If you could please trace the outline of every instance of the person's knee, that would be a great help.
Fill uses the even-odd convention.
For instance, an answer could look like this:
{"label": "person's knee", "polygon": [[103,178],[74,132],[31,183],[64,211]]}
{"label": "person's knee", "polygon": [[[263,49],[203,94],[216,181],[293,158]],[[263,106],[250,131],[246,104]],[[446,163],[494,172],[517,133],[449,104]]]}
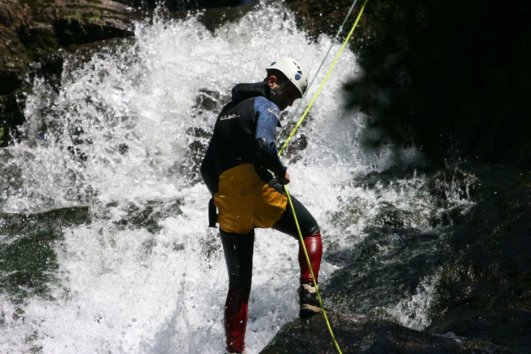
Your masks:
{"label": "person's knee", "polygon": [[299,202],[297,202],[296,213],[299,220],[301,231],[304,237],[317,234],[319,233],[319,226],[316,220],[310,212]]}
{"label": "person's knee", "polygon": [[309,213],[304,213],[306,214],[301,214],[301,216],[300,221],[299,221],[302,234],[304,238],[314,236],[320,234],[320,229],[318,224],[314,217]]}
{"label": "person's knee", "polygon": [[304,234],[304,238],[309,237],[321,237],[320,230],[320,229],[317,223],[315,221],[313,224],[309,225],[309,226]]}

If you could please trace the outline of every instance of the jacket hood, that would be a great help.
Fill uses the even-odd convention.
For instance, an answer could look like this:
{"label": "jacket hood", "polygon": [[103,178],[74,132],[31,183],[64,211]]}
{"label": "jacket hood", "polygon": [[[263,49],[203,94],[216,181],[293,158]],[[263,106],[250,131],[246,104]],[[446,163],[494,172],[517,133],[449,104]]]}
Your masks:
{"label": "jacket hood", "polygon": [[262,96],[270,100],[271,93],[269,87],[266,82],[260,82],[256,83],[245,83],[237,84],[232,90],[232,102],[239,102],[251,97]]}
{"label": "jacket hood", "polygon": [[[241,83],[236,85],[232,90],[232,102],[237,103],[249,98],[260,96],[262,96],[271,101],[271,92],[269,87],[266,82],[259,82],[257,83]],[[280,120],[277,120],[277,126],[281,127]]]}

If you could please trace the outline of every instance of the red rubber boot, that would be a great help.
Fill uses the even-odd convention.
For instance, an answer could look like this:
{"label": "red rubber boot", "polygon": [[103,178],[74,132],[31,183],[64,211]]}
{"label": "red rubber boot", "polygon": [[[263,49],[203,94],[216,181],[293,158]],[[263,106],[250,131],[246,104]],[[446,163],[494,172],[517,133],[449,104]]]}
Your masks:
{"label": "red rubber boot", "polygon": [[225,305],[225,318],[224,318],[226,338],[227,350],[230,353],[243,353],[245,345],[245,335],[248,312],[248,303],[250,291],[250,288],[229,288]]}
{"label": "red rubber boot", "polygon": [[[318,283],[318,276],[322,255],[322,246],[321,235],[319,231],[304,238],[304,243],[306,247],[314,275],[316,276],[315,282]],[[299,253],[298,258],[301,271],[300,284],[309,284],[313,285],[312,277],[309,266],[304,253],[303,247],[299,244]]]}
{"label": "red rubber boot", "polygon": [[[302,245],[299,245],[299,263],[301,271],[299,294],[300,300],[300,311],[299,316],[302,318],[310,317],[321,312],[320,305],[317,298],[316,290],[313,283],[310,268],[306,259]],[[310,261],[313,272],[315,276],[315,283],[318,284],[318,277],[322,255],[322,244],[320,232],[318,230],[317,232],[304,238],[304,242]]]}

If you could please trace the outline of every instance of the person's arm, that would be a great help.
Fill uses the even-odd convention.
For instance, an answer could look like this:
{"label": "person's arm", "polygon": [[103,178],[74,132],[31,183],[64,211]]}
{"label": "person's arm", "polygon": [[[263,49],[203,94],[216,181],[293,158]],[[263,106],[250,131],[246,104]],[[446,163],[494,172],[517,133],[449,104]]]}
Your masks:
{"label": "person's arm", "polygon": [[274,173],[280,183],[285,184],[289,183],[289,175],[286,173],[287,169],[282,163],[278,155],[277,149],[275,145],[276,128],[278,124],[278,120],[280,113],[278,107],[263,97],[257,97],[255,100],[255,109],[257,121],[256,126],[256,135],[255,133],[256,144],[257,162],[262,166],[268,169]]}

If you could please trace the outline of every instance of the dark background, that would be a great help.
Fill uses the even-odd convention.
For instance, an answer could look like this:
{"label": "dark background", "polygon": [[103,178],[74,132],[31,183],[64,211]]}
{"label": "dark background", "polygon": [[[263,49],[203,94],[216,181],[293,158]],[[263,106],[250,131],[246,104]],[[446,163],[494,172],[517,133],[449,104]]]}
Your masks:
{"label": "dark background", "polygon": [[[503,2],[488,0],[459,1],[455,0],[404,0],[400,1],[370,0],[352,44],[365,75],[347,85],[350,106],[359,108],[370,115],[371,132],[362,142],[368,147],[391,143],[398,147],[415,145],[421,148],[428,162],[439,165],[449,161],[500,163],[523,167],[530,167],[531,112],[529,104],[531,81],[531,41],[530,2],[522,0]],[[288,0],[298,13],[305,15],[300,18],[301,23],[317,30],[330,28],[329,32],[333,34],[352,1],[325,2]]]}

